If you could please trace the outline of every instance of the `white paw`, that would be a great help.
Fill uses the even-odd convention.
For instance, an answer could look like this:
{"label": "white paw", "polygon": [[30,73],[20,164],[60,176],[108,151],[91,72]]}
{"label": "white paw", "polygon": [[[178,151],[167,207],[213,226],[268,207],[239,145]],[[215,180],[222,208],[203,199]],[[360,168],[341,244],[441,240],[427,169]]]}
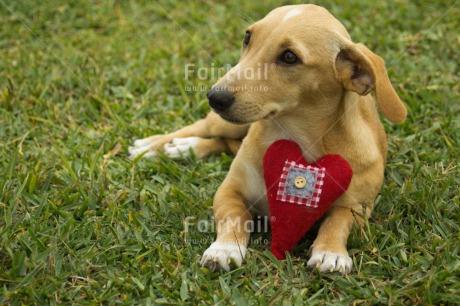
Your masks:
{"label": "white paw", "polygon": [[133,159],[137,157],[142,154],[145,154],[141,157],[147,158],[145,157],[156,157],[158,149],[162,148],[165,143],[169,142],[170,138],[166,135],[155,135],[143,139],[139,139],[134,142],[133,146],[129,147],[128,150],[130,155],[129,158]]}
{"label": "white paw", "polygon": [[139,147],[137,148],[143,147],[147,147],[151,146],[153,142],[154,142],[157,137],[157,135],[155,136],[151,136],[143,139],[139,139],[135,140],[134,145],[134,147]]}
{"label": "white paw", "polygon": [[235,268],[231,264],[231,260],[232,258],[239,268],[240,267],[246,254],[246,247],[237,244],[229,243],[224,243],[214,242],[203,254],[201,261],[201,266],[205,267],[212,271],[216,271],[223,270],[227,272]]}
{"label": "white paw", "polygon": [[192,155],[192,151],[195,152],[196,146],[200,139],[199,137],[188,137],[186,138],[175,138],[169,143],[165,144],[163,148],[164,154],[171,158],[179,158],[188,157]]}
{"label": "white paw", "polygon": [[309,268],[318,268],[322,272],[332,272],[337,271],[343,274],[347,274],[351,271],[352,267],[352,259],[347,255],[336,254],[331,252],[325,252],[321,251],[319,252],[313,252],[307,264]]}
{"label": "white paw", "polygon": [[134,147],[129,147],[128,150],[130,155],[129,156],[130,159],[134,159],[140,155],[144,153],[145,153],[142,157],[146,158],[147,157],[156,157],[157,153],[154,151],[150,151],[150,146],[138,147],[132,146]]}

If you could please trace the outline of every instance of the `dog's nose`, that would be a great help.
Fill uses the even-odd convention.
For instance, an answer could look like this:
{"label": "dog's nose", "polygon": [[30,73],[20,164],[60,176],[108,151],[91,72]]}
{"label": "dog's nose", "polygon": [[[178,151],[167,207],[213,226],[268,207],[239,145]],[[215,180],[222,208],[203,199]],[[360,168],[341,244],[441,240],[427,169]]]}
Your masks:
{"label": "dog's nose", "polygon": [[224,89],[215,87],[210,90],[207,94],[208,102],[209,100],[209,105],[214,109],[218,111],[224,111],[230,108],[233,103],[234,103],[235,99],[235,98],[232,93],[231,93]]}

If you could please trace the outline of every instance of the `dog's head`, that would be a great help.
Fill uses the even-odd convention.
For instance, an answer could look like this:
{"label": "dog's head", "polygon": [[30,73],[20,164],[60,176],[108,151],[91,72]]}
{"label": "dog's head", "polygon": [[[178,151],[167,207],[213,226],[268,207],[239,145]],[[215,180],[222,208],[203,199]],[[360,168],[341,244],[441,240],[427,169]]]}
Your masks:
{"label": "dog's head", "polygon": [[264,119],[275,118],[281,114],[297,111],[299,105],[318,111],[331,111],[331,107],[347,90],[366,96],[370,91],[375,90],[377,103],[384,116],[393,122],[399,122],[405,119],[406,110],[390,83],[383,60],[363,45],[353,43],[344,26],[325,9],[314,5],[296,5],[277,8],[271,12],[263,19],[248,27],[243,42],[242,53],[238,64],[216,83],[207,95],[211,107],[223,118],[234,123],[250,123]]}

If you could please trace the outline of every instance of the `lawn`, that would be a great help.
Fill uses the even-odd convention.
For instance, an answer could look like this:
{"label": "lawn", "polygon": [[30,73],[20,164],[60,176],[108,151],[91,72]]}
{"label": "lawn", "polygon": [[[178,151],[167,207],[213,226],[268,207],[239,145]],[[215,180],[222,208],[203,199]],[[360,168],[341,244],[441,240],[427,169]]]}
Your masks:
{"label": "lawn", "polygon": [[208,88],[217,78],[184,77],[186,64],[193,64],[197,67],[220,67],[237,62],[245,26],[287,1],[232,1],[225,5],[216,1],[182,2],[174,0],[148,1],[66,1],[0,0],[0,304],[20,305],[73,304],[205,304],[328,305],[335,304],[450,305],[460,303],[460,200],[459,196],[460,82],[460,2],[455,0],[413,1],[364,1],[358,0],[312,1],[327,8],[347,27],[354,41],[364,43],[386,60],[392,82],[410,112],[407,121],[397,126],[384,120],[390,147],[385,180],[372,217],[363,229],[353,231],[348,245],[355,267],[350,275],[324,274],[306,269],[307,250],[312,240],[308,237],[286,261],[278,261],[270,254],[266,234],[255,235],[259,240],[252,243],[244,266],[229,273],[211,272],[198,265],[201,255],[214,236],[213,232],[201,233],[195,227],[185,228],[189,217],[212,221],[212,198],[232,163],[232,157],[224,155],[201,160],[174,161],[167,158],[129,160],[127,148],[135,139],[172,131],[204,117],[209,110],[203,88]]}

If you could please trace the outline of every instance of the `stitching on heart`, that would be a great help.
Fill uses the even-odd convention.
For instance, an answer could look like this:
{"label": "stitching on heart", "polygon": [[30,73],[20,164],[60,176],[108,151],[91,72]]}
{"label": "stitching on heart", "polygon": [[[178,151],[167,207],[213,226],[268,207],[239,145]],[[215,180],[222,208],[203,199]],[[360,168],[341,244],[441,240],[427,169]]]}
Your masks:
{"label": "stitching on heart", "polygon": [[[313,167],[309,165],[305,166],[305,165],[292,161],[286,160],[283,169],[278,187],[276,199],[287,203],[293,203],[309,207],[316,208],[318,207],[322,191],[322,187],[324,184],[324,179],[326,171],[324,167],[321,168]],[[294,180],[300,176],[306,181],[305,187],[299,188],[294,186]]]}

